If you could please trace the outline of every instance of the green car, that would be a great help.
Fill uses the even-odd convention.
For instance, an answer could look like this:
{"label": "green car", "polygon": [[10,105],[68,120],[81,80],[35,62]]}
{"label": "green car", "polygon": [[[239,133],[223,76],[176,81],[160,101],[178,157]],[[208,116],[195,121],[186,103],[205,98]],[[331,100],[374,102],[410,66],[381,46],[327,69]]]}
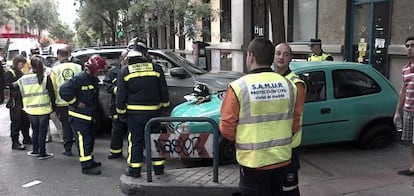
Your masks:
{"label": "green car", "polygon": [[[302,126],[303,130],[302,146],[348,141],[357,141],[360,146],[364,148],[379,148],[385,146],[391,139],[392,132],[395,130],[392,120],[398,98],[398,94],[386,78],[371,66],[362,64],[336,61],[324,61],[320,62],[292,62],[290,68],[306,83],[307,89]],[[172,110],[171,117],[210,117],[219,123],[220,115],[220,108],[225,92],[221,92],[212,95],[211,101],[195,105],[195,101],[188,101],[177,106]],[[170,131],[196,133],[200,132],[211,131],[212,127],[206,123],[197,123],[184,122],[170,124]],[[221,139],[220,144],[220,157],[222,161],[226,161],[234,160],[234,147],[231,142]]]}

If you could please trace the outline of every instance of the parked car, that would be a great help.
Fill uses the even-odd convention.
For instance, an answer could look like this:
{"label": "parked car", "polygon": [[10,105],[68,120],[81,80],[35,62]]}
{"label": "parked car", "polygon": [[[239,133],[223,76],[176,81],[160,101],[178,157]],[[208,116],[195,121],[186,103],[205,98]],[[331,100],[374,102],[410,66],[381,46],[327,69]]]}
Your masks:
{"label": "parked car", "polygon": [[[292,62],[290,67],[299,77],[305,81],[307,88],[302,127],[303,131],[302,146],[347,141],[357,141],[360,146],[364,148],[379,148],[384,146],[391,140],[391,134],[395,129],[392,120],[398,96],[396,91],[385,77],[371,66],[355,63],[322,61],[324,62]],[[189,101],[181,104],[174,108],[171,114],[172,117],[210,117],[219,123],[220,115],[220,108],[225,92],[212,95],[211,101],[196,105],[194,101]],[[169,130],[173,132],[185,132],[196,133],[206,131],[211,131],[211,126],[206,123],[180,122],[169,124]],[[220,156],[223,162],[234,160],[234,145],[225,139],[221,139],[220,144]]]}
{"label": "parked car", "polygon": [[[200,68],[187,60],[183,57],[171,51],[155,49],[151,49],[147,51],[152,58],[154,63],[159,64],[163,69],[169,90],[170,100],[170,106],[168,110],[164,111],[163,116],[169,116],[172,109],[179,104],[185,102],[184,95],[191,93],[194,86],[198,83],[206,84],[209,88],[216,92],[227,88],[228,83],[244,75],[243,73],[235,72],[223,72],[211,73]],[[126,49],[125,45],[120,47],[108,47],[94,48],[78,49],[73,52],[71,56],[78,58],[83,63],[87,61],[93,54],[98,54],[106,60],[108,66],[107,66],[106,71],[110,69],[113,66],[119,64],[119,57],[122,51]],[[111,124],[108,115],[108,106],[110,102],[110,95],[105,91],[105,87],[101,88],[100,99],[103,117],[99,117],[105,120],[103,120],[99,129],[106,133],[110,133]],[[106,86],[103,82],[104,77],[100,77],[101,85]]]}

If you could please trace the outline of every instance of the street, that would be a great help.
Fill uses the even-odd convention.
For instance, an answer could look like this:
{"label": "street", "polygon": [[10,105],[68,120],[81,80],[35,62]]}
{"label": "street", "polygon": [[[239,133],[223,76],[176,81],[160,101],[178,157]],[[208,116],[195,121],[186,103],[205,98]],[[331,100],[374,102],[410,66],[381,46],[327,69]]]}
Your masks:
{"label": "street", "polygon": [[[300,187],[303,196],[316,196],[347,195],[351,196],[368,195],[382,196],[389,195],[397,196],[412,195],[414,191],[413,183],[414,177],[408,177],[396,175],[397,171],[407,167],[409,158],[409,147],[395,143],[384,149],[374,150],[361,150],[348,143],[303,148],[301,154]],[[47,144],[48,151],[54,153],[54,157],[47,160],[40,160],[26,155],[26,151],[12,151],[9,133],[9,116],[8,111],[2,103],[0,107],[0,140],[1,144],[0,151],[1,158],[0,163],[0,195],[66,195],[85,195],[89,196],[100,195],[106,196],[123,195],[119,188],[121,175],[126,165],[126,161],[122,159],[110,160],[106,159],[109,149],[109,140],[108,136],[97,138],[94,153],[95,159],[102,162],[102,176],[89,176],[81,174],[80,165],[77,156],[67,157],[61,154],[63,148],[55,134],[53,142]],[[187,167],[179,160],[167,161],[166,171],[173,169]],[[25,187],[21,186],[36,180],[41,181],[41,184]],[[52,133],[57,133],[52,123]],[[31,149],[30,145],[25,146]]]}

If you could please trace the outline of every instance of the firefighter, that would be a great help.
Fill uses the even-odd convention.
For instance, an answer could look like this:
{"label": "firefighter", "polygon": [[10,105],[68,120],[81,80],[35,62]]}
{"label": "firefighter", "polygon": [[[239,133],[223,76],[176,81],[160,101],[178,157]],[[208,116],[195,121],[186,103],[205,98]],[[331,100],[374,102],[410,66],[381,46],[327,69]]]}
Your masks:
{"label": "firefighter", "polygon": [[58,117],[62,124],[63,134],[63,145],[65,150],[62,154],[66,156],[72,156],[72,149],[74,134],[68,119],[68,103],[59,96],[59,90],[64,83],[82,71],[82,66],[78,64],[72,63],[68,61],[69,54],[69,50],[66,48],[60,48],[57,52],[59,63],[53,67],[50,75],[54,88],[56,96],[56,113]]}
{"label": "firefighter", "polygon": [[102,74],[106,64],[105,60],[101,57],[93,54],[85,64],[85,70],[76,75],[61,86],[60,91],[60,97],[69,103],[69,121],[76,136],[75,138],[79,148],[79,155],[83,174],[92,175],[100,175],[102,171],[96,168],[102,165],[100,162],[95,162],[93,156],[94,140],[93,125],[96,118],[96,112],[99,102],[99,92],[97,75]]}
{"label": "firefighter", "polygon": [[[161,109],[169,107],[169,98],[168,89],[161,66],[153,63],[149,58],[147,52],[147,48],[144,42],[135,38],[130,42],[129,49],[127,56],[128,62],[128,66],[122,69],[119,75],[117,83],[118,88],[116,97],[117,109],[116,109],[121,120],[126,118],[129,131],[128,140],[128,156],[127,160],[128,166],[125,171],[125,175],[137,178],[141,176],[141,170],[143,159],[144,135],[144,129],[146,124],[150,119],[161,115]],[[164,171],[164,160],[160,159],[153,159],[152,165],[154,166],[155,175],[161,175]],[[152,132],[159,132],[159,124],[151,127]]]}
{"label": "firefighter", "polygon": [[110,84],[107,90],[107,92],[111,94],[111,102],[109,107],[109,111],[112,119],[112,130],[111,135],[110,154],[108,155],[108,159],[112,159],[121,158],[122,156],[123,139],[125,135],[126,135],[128,131],[126,122],[120,120],[116,112],[116,96],[117,88],[116,86],[118,75],[122,68],[127,64],[126,59],[127,52],[126,50],[121,53],[120,60],[120,64],[111,69],[108,73],[104,81]]}
{"label": "firefighter", "polygon": [[31,140],[29,132],[30,125],[28,117],[26,113],[23,109],[22,97],[20,91],[18,87],[13,85],[12,83],[17,81],[21,77],[23,76],[23,72],[21,70],[27,62],[26,58],[21,55],[17,55],[13,60],[13,64],[12,68],[7,71],[5,75],[5,84],[6,88],[9,88],[10,92],[10,97],[6,105],[6,107],[10,109],[10,116],[11,124],[10,126],[12,142],[12,149],[19,150],[25,150],[25,146],[19,142],[19,133],[21,130],[23,137],[23,144],[31,144]]}

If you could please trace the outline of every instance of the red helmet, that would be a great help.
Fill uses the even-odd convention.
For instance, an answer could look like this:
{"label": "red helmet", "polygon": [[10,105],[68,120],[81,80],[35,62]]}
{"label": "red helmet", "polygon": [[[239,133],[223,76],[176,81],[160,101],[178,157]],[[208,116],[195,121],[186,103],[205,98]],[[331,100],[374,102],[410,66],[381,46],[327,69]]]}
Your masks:
{"label": "red helmet", "polygon": [[92,55],[85,64],[85,68],[89,70],[91,74],[94,74],[98,72],[99,71],[103,71],[106,65],[106,63],[104,59],[98,55]]}

